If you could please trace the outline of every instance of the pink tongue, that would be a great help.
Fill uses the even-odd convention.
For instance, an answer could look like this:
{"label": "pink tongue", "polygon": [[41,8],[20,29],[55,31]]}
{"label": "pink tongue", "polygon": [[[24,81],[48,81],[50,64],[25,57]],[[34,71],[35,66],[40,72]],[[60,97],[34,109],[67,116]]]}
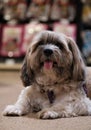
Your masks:
{"label": "pink tongue", "polygon": [[51,69],[53,65],[53,62],[49,61],[45,61],[47,62],[44,62],[44,68],[49,69]]}

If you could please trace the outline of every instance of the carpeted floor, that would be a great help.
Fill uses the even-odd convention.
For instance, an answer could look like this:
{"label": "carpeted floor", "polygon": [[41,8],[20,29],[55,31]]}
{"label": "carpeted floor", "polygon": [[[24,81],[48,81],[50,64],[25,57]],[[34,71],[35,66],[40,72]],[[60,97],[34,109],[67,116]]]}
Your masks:
{"label": "carpeted floor", "polygon": [[[20,92],[23,88],[19,75],[20,75],[19,72],[12,72],[0,71],[0,130],[91,130],[91,117],[80,117],[70,118],[66,118],[51,120],[41,120],[36,118],[36,115],[33,115],[31,114],[27,116],[17,117],[6,117],[2,115],[2,112],[6,105],[14,103],[19,95]],[[91,93],[91,85],[89,85],[89,96]],[[91,69],[89,67],[88,69],[88,73],[91,73]],[[90,80],[90,75],[89,78]]]}

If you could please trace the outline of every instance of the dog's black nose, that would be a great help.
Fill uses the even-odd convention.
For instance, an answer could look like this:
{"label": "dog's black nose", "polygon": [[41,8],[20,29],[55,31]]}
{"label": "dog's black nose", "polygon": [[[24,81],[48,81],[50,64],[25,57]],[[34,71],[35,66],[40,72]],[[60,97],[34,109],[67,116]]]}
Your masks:
{"label": "dog's black nose", "polygon": [[44,49],[44,54],[47,56],[51,56],[53,52],[53,50],[49,49]]}

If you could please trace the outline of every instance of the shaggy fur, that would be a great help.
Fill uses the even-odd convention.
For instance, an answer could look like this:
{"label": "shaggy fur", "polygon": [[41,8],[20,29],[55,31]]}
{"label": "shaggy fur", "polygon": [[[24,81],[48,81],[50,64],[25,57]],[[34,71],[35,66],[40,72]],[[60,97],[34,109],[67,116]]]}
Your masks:
{"label": "shaggy fur", "polygon": [[6,107],[3,114],[6,115],[19,115],[19,116],[27,114],[30,112],[37,112],[38,117],[43,119],[47,119],[51,118],[51,119],[63,117],[71,117],[85,115],[90,115],[91,113],[91,103],[90,99],[86,96],[86,93],[84,87],[86,83],[85,74],[85,66],[83,61],[79,50],[76,44],[71,38],[60,33],[56,33],[51,31],[45,31],[40,33],[39,33],[33,40],[28,49],[24,61],[21,72],[21,78],[25,87],[22,91],[17,101],[14,105],[10,105]]}

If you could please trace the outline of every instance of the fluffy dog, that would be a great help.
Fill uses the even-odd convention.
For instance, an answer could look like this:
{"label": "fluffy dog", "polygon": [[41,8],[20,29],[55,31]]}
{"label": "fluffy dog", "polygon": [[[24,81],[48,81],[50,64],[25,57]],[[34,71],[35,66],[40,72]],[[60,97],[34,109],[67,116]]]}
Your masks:
{"label": "fluffy dog", "polygon": [[37,112],[38,117],[42,119],[52,119],[66,117],[72,117],[84,115],[90,115],[91,113],[91,102],[89,98],[87,97],[85,89],[86,84],[85,67],[84,63],[79,50],[75,42],[69,37],[63,34],[50,31],[43,31],[38,34],[33,40],[28,49],[25,57],[21,72],[21,78],[25,87],[22,91],[17,101],[14,105],[8,105],[4,111],[3,115],[17,115],[19,116],[28,114],[30,112]]}

